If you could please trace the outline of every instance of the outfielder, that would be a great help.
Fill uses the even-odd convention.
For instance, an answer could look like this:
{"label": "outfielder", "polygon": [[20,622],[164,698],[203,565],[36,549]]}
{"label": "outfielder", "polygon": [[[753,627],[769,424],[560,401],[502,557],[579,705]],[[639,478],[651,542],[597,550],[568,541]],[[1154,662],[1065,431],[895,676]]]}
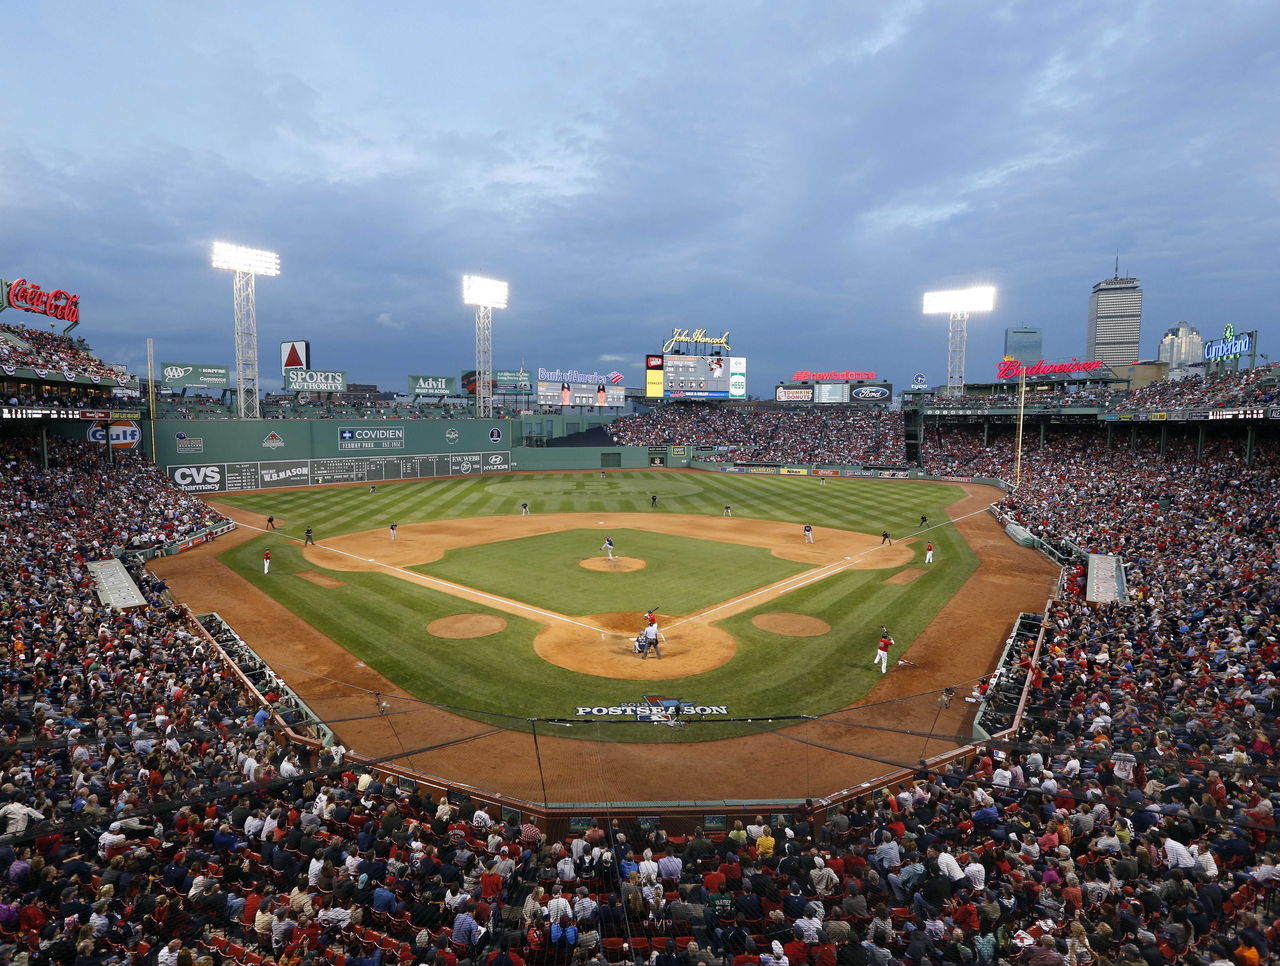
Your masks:
{"label": "outfielder", "polygon": [[872,663],[881,665],[882,674],[886,674],[888,661],[889,649],[894,643],[887,630],[884,630],[877,644],[877,651]]}
{"label": "outfielder", "polygon": [[604,544],[599,548],[606,551],[608,555],[608,559],[611,561],[615,560],[614,553],[614,545],[611,537],[606,537]]}

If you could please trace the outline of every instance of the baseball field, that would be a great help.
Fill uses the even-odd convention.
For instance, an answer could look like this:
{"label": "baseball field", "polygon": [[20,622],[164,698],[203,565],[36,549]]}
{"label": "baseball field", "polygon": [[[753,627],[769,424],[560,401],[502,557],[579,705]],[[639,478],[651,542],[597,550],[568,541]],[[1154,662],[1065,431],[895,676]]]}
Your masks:
{"label": "baseball field", "polygon": [[[442,776],[444,758],[482,788],[500,780],[511,793],[546,800],[547,745],[567,747],[557,781],[568,781],[578,761],[630,757],[627,746],[720,761],[775,733],[787,745],[803,730],[806,775],[813,779],[815,747],[835,750],[845,765],[910,763],[963,734],[964,708],[941,717],[935,695],[948,684],[964,692],[990,667],[1017,610],[1042,608],[1053,571],[1035,554],[1012,545],[984,511],[998,489],[897,480],[799,478],[671,471],[523,474],[250,493],[224,497],[222,507],[242,525],[232,538],[155,566],[197,611],[218,610],[351,745],[373,753],[415,752]],[[517,743],[540,727],[541,794],[503,767],[465,755],[500,732]],[[627,707],[661,696],[698,709],[680,729],[638,723]],[[634,641],[650,608],[658,618],[661,656],[637,654]],[[873,666],[875,644],[885,626],[895,640],[888,676]],[[666,799],[703,798],[691,789]],[[841,732],[817,740],[821,727]],[[308,526],[316,545],[303,546]]]}

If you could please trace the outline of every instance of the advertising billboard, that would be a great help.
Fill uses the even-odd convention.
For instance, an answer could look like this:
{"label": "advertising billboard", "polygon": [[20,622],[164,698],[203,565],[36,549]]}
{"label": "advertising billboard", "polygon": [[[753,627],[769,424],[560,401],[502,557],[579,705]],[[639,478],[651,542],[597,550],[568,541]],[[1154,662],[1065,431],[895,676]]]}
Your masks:
{"label": "advertising billboard", "polygon": [[510,393],[521,394],[533,392],[529,371],[522,368],[517,370],[505,369],[494,369],[493,374],[493,383],[494,391],[498,393]]}
{"label": "advertising billboard", "polygon": [[850,386],[850,401],[856,403],[889,403],[892,398],[892,384],[878,384],[874,385]]}
{"label": "advertising billboard", "polygon": [[310,369],[311,361],[310,342],[305,340],[294,340],[280,343],[281,356],[281,368],[282,374],[291,369]]}
{"label": "advertising billboard", "polygon": [[660,354],[646,355],[645,364],[645,396],[659,398],[663,396],[664,384],[663,376],[664,372],[664,356]]}
{"label": "advertising billboard", "polygon": [[166,362],[162,364],[162,384],[168,388],[189,388],[228,389],[230,385],[229,368],[225,366],[212,366]]}
{"label": "advertising billboard", "polygon": [[625,390],[624,386],[599,383],[594,385],[565,382],[548,382],[538,381],[537,386],[537,402],[539,406],[592,406],[619,407],[625,405]]}
{"label": "advertising billboard", "polygon": [[688,356],[668,354],[663,357],[663,396],[668,398],[745,399],[747,395],[747,361],[745,357],[701,356]]}
{"label": "advertising billboard", "polygon": [[456,378],[448,376],[408,375],[409,384],[408,395],[447,396],[456,394],[457,388]]}
{"label": "advertising billboard", "polygon": [[782,402],[814,402],[814,387],[793,387],[777,386],[775,390],[775,401]]}
{"label": "advertising billboard", "polygon": [[346,372],[303,369],[290,369],[285,371],[285,392],[346,392]]}

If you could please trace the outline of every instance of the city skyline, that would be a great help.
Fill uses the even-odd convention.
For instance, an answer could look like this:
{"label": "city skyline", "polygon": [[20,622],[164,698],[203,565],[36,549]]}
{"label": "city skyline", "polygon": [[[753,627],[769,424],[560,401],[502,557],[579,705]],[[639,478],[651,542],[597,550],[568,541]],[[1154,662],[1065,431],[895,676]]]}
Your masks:
{"label": "city skyline", "polygon": [[[138,0],[109,10],[84,2],[32,8],[25,29],[59,39],[59,70],[33,45],[13,45],[0,67],[12,99],[0,152],[0,274],[80,294],[82,335],[103,358],[143,372],[147,337],[159,358],[228,366],[235,360],[230,285],[207,261],[214,240],[280,252],[281,274],[256,286],[262,388],[281,384],[270,364],[277,341],[310,339],[316,369],[344,369],[350,381],[398,388],[407,374],[452,375],[474,366],[474,315],[458,296],[464,273],[509,281],[511,305],[494,318],[493,365],[622,371],[627,386],[643,385],[643,359],[677,328],[731,333],[732,352],[749,358],[748,391],[759,396],[798,369],[872,370],[899,386],[921,371],[932,386],[946,381],[946,319],[919,314],[923,291],[989,284],[999,289],[995,310],[969,322],[966,377],[993,379],[1008,326],[1042,328],[1046,360],[1086,356],[1083,292],[1110,271],[1115,257],[1143,283],[1146,330],[1135,357],[1155,358],[1160,333],[1182,318],[1209,332],[1257,329],[1263,353],[1280,334],[1270,315],[1280,287],[1267,255],[1278,247],[1270,159],[1276,137],[1265,97],[1280,79],[1268,38],[1280,31],[1280,9],[1240,3],[1209,11],[1189,3],[1106,8],[1009,3],[973,11],[926,0],[835,9],[811,2],[781,7],[549,4],[532,13],[494,3],[455,9],[388,3],[373,18],[331,2],[242,9],[234,20],[211,8],[172,10]],[[983,69],[957,73],[948,66],[958,48]],[[19,312],[5,311],[0,322],[31,323]]]}

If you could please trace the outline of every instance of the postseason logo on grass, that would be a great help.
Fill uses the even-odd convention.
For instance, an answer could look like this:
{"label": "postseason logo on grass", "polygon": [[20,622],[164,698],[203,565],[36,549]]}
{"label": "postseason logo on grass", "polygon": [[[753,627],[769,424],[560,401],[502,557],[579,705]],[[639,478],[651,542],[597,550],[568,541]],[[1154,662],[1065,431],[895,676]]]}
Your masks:
{"label": "postseason logo on grass", "polygon": [[634,717],[637,722],[668,722],[678,715],[728,715],[728,706],[701,705],[679,699],[668,698],[661,695],[644,695],[639,702],[622,702],[608,706],[580,706],[575,709],[577,717]]}

